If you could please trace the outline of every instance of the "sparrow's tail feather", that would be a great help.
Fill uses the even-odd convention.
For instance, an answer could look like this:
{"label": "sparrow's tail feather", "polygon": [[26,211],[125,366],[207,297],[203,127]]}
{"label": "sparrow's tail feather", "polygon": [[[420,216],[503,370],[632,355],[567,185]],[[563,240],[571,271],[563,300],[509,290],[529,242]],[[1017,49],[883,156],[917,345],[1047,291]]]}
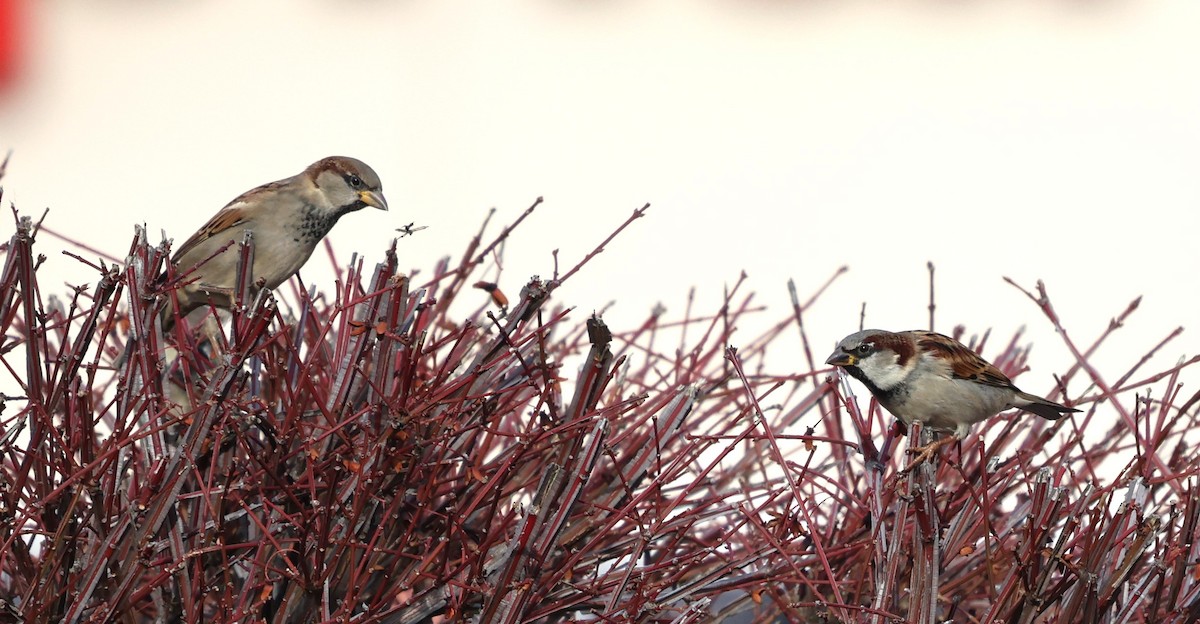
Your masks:
{"label": "sparrow's tail feather", "polygon": [[1050,420],[1057,420],[1067,413],[1078,412],[1081,410],[1068,407],[1028,393],[1019,392],[1014,402],[1016,407],[1035,414]]}

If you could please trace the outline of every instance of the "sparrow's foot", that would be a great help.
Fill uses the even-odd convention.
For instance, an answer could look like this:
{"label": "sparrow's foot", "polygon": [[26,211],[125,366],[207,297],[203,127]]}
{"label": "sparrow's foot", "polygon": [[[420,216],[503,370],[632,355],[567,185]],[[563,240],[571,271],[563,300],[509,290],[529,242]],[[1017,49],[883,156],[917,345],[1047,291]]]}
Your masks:
{"label": "sparrow's foot", "polygon": [[917,467],[933,458],[942,447],[956,442],[959,438],[952,436],[947,436],[925,445],[908,449],[907,453],[915,456],[900,473],[908,473]]}

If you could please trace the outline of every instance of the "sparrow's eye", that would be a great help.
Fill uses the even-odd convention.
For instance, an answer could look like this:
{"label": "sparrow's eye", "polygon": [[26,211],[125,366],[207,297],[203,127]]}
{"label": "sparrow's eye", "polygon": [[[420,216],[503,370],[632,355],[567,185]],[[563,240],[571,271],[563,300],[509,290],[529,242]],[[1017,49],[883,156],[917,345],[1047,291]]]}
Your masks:
{"label": "sparrow's eye", "polygon": [[853,350],[856,355],[862,356],[866,356],[870,354],[873,350],[873,346],[869,343],[861,344]]}
{"label": "sparrow's eye", "polygon": [[357,189],[363,186],[363,183],[360,177],[356,175],[351,175],[347,177],[347,181],[351,188]]}

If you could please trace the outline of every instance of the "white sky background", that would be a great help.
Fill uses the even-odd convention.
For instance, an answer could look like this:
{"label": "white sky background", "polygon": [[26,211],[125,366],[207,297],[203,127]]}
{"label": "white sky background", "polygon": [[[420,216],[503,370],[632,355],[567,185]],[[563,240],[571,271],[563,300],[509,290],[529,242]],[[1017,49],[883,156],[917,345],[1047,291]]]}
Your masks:
{"label": "white sky background", "polygon": [[[1000,278],[1007,275],[1030,287],[1043,278],[1069,331],[1085,347],[1134,296],[1146,295],[1141,309],[1097,361],[1112,381],[1177,325],[1191,326],[1200,304],[1196,242],[1200,201],[1200,4],[1192,0],[998,0],[590,2],[197,1],[26,2],[30,30],[24,74],[0,99],[0,148],[14,149],[3,196],[28,215],[50,206],[49,225],[118,255],[126,251],[135,222],[166,230],[179,243],[229,200],[253,186],[291,175],[320,157],[337,153],[365,159],[380,174],[392,212],[364,211],[345,217],[331,235],[337,251],[379,259],[395,228],[412,222],[429,228],[400,243],[401,265],[428,271],[438,257],[459,251],[492,205],[507,224],[541,194],[547,201],[508,246],[504,289],[514,298],[529,274],[550,275],[553,248],[567,269],[644,202],[652,209],[558,295],[584,315],[617,299],[607,318],[617,331],[640,321],[657,301],[679,315],[694,284],[707,311],[744,269],[773,321],[788,314],[786,280],[793,276],[806,297],[843,264],[851,269],[805,318],[818,355],[857,327],[860,304],[866,300],[868,325],[897,330],[927,325],[927,260],[938,268],[938,330],[965,323],[973,333],[994,327],[998,344],[1023,325],[1036,346],[1022,388],[1043,394],[1072,360],[1038,309]],[[85,267],[55,253],[62,245],[44,235],[43,287],[97,280]],[[1194,329],[1167,348],[1155,371],[1200,350]],[[804,370],[802,354],[782,348],[772,357],[775,373]],[[322,255],[302,272],[308,282],[332,286]]]}

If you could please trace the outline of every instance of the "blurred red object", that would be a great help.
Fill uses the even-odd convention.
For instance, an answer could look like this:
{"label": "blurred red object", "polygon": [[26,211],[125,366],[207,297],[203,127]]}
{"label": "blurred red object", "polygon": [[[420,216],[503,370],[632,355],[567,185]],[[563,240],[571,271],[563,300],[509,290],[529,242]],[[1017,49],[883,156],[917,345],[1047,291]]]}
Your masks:
{"label": "blurred red object", "polygon": [[0,88],[6,88],[15,77],[17,70],[17,60],[20,42],[17,4],[18,0],[0,0]]}

